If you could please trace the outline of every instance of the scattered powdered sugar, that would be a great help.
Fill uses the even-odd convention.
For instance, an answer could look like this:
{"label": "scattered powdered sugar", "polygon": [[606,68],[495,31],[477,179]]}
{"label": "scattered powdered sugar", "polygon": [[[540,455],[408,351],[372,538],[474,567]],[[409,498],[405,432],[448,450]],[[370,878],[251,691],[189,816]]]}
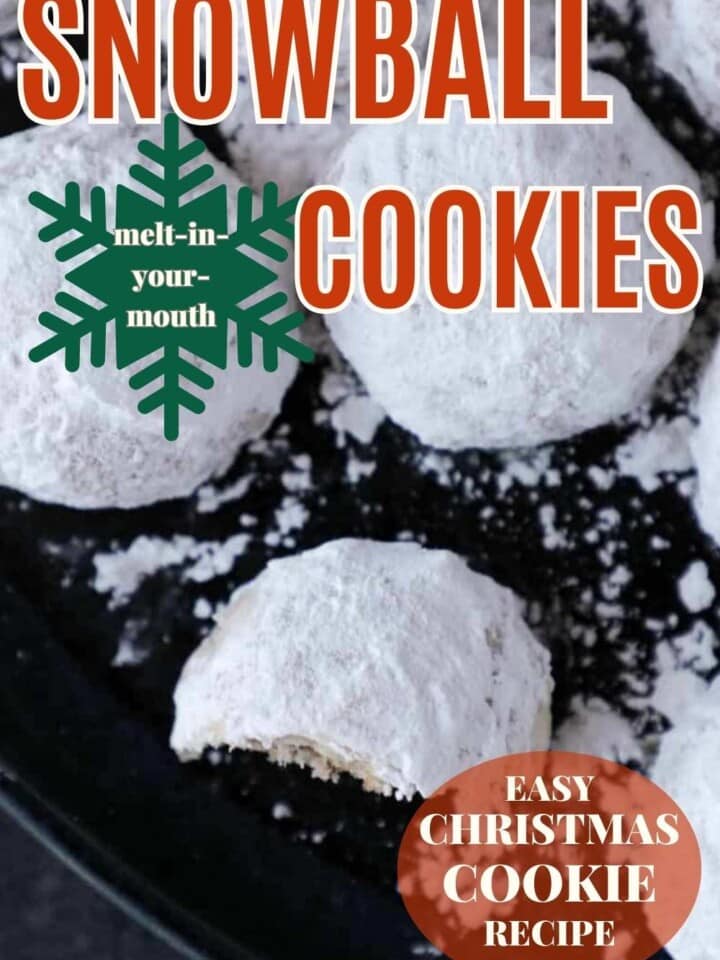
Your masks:
{"label": "scattered powdered sugar", "polygon": [[223,576],[230,572],[236,559],[244,554],[251,539],[248,534],[243,533],[234,535],[222,542],[198,542],[188,554],[188,559],[194,559],[195,563],[184,571],[183,579],[203,583],[218,577]]}
{"label": "scattered powdered sugar", "polygon": [[334,430],[337,449],[346,450],[345,480],[352,486],[373,475],[376,469],[375,460],[369,454],[367,449],[375,438],[378,428],[385,418],[385,412],[368,394],[331,346],[332,365],[325,370],[320,387],[320,396],[327,407],[315,411],[314,421],[317,426],[328,425]]}
{"label": "scattered powdered sugar", "polygon": [[[650,690],[640,686],[634,696],[628,697],[625,706],[635,712],[636,722],[599,697],[590,697],[587,701],[577,695],[571,702],[570,713],[556,731],[552,745],[553,749],[587,753],[624,763],[636,764],[647,770],[657,746],[657,737],[642,736],[642,719],[650,708],[667,724],[677,724],[706,692],[709,678],[715,674],[718,666],[718,638],[713,628],[703,621],[696,621],[688,631],[656,644],[654,658],[655,679]],[[628,645],[627,664],[632,668],[635,652]],[[666,624],[657,624],[658,631]]]}
{"label": "scattered powdered sugar", "polygon": [[[414,466],[422,473],[433,475],[440,486],[450,486],[459,475],[455,468],[455,462],[451,456],[443,454],[431,448],[427,448],[419,453],[414,460]],[[508,477],[508,485],[512,482]]]}
{"label": "scattered powdered sugar", "polygon": [[411,955],[417,957],[442,957],[441,951],[429,943],[416,943],[411,948]]}
{"label": "scattered powdered sugar", "polygon": [[[689,442],[693,424],[686,414],[670,419],[661,417],[646,424],[645,409],[639,408],[635,415],[640,421],[628,438],[615,449],[611,465],[591,465],[586,471],[597,490],[609,491],[620,478],[634,479],[645,493],[653,493],[666,484],[688,475],[694,468]],[[677,488],[687,496],[695,486],[683,484]]]}
{"label": "scattered powdered sugar", "polygon": [[543,545],[545,549],[551,551],[566,547],[568,543],[566,535],[557,529],[556,524],[557,511],[554,505],[550,504],[545,504],[539,508],[539,518],[543,531]]}
{"label": "scattered powdered sugar", "polygon": [[678,590],[680,598],[687,609],[692,613],[698,613],[708,609],[714,602],[716,595],[716,591],[710,579],[707,564],[702,561],[696,561],[691,564],[678,582]]}
{"label": "scattered powdered sugar", "polygon": [[136,667],[142,664],[149,657],[150,649],[142,640],[143,632],[147,629],[148,623],[145,619],[127,618],[119,635],[117,649],[111,664],[115,668],[128,667]]}
{"label": "scattered powdered sugar", "polygon": [[348,373],[329,369],[325,375],[320,390],[321,396],[330,408],[330,412],[320,410],[316,416],[316,422],[329,422],[337,433],[338,446],[344,447],[348,435],[364,445],[371,443],[379,426],[385,418],[385,412],[359,385],[354,377]]}
{"label": "scattered powdered sugar", "polygon": [[[142,533],[126,544],[114,541],[101,546],[91,539],[73,537],[64,543],[43,541],[42,550],[64,564],[63,583],[69,587],[89,562],[91,572],[88,585],[97,593],[108,598],[108,611],[126,610],[127,620],[118,628],[119,638],[112,664],[119,667],[140,666],[150,653],[151,641],[143,634],[148,625],[134,613],[134,603],[145,583],[162,574],[167,591],[175,585],[211,583],[231,575],[237,560],[252,551],[292,550],[316,507],[313,457],[309,453],[294,450],[288,440],[288,426],[280,423],[273,433],[250,443],[242,472],[201,486],[190,503],[197,519],[208,517],[206,528],[218,529],[214,516],[222,517],[222,527],[237,530],[226,537],[210,538],[183,531],[169,536]],[[384,415],[341,362],[333,355],[321,375],[318,408],[313,415],[318,427],[327,427],[336,449],[343,452],[345,463],[342,479],[351,488],[371,476],[376,470],[371,444]],[[194,620],[204,624],[212,620],[223,607],[232,588],[232,580],[224,587],[213,588],[212,595],[196,597],[188,608]],[[280,493],[270,511],[258,514],[257,489],[275,475]]]}
{"label": "scattered powdered sugar", "polygon": [[706,622],[700,620],[695,622],[688,632],[674,638],[672,642],[673,647],[677,653],[677,661],[682,669],[690,669],[709,676],[716,668],[718,664],[718,659],[715,651],[717,643],[717,638],[714,631]]}
{"label": "scattered powdered sugar", "polygon": [[676,723],[707,688],[707,678],[717,667],[717,638],[713,630],[705,624],[696,624],[688,633],[662,643],[656,648],[655,663],[657,674],[652,694],[637,697],[636,707],[652,706],[670,723]]}
{"label": "scattered powdered sugar", "polygon": [[295,547],[295,540],[290,534],[294,531],[300,530],[308,520],[310,515],[308,510],[301,500],[292,496],[285,496],[274,514],[275,524],[274,528],[269,529],[264,538],[265,544],[274,548],[281,544],[288,548]]}
{"label": "scattered powdered sugar", "polygon": [[144,580],[163,568],[179,565],[185,561],[196,544],[194,539],[184,536],[177,536],[168,541],[155,537],[141,536],[135,539],[125,550],[119,548],[110,552],[97,553],[93,559],[96,574],[92,585],[97,592],[110,594],[110,607],[115,608],[127,602]]}
{"label": "scattered powdered sugar", "polygon": [[344,443],[345,435],[349,434],[361,443],[367,444],[372,441],[379,426],[385,416],[384,412],[369,396],[354,394],[346,397],[332,409],[330,421]]}
{"label": "scattered powdered sugar", "polygon": [[336,369],[337,361],[336,365],[327,369],[324,374],[320,388],[320,396],[327,405],[332,407],[340,403],[348,397],[356,393],[358,389],[357,381],[350,372]]}
{"label": "scattered powdered sugar", "polygon": [[293,816],[292,809],[286,802],[276,802],[273,806],[271,813],[273,819],[280,821],[288,819]]}
{"label": "scattered powdered sugar", "polygon": [[346,465],[346,477],[349,483],[354,485],[363,479],[372,476],[376,469],[376,465],[375,461],[369,461],[361,459],[351,450],[348,454]]}
{"label": "scattered powdered sugar", "polygon": [[673,420],[659,419],[649,430],[639,429],[633,433],[629,439],[617,449],[615,456],[618,475],[636,479],[644,491],[653,492],[662,485],[662,475],[667,474],[682,474],[693,470],[693,463],[689,445],[689,440],[692,424],[689,418],[683,416]]}
{"label": "scattered powdered sugar", "polygon": [[197,512],[202,513],[209,513],[217,511],[224,504],[243,498],[248,492],[252,485],[254,478],[250,476],[242,476],[225,488],[214,484],[206,484],[197,491]]}
{"label": "scattered powdered sugar", "polygon": [[299,454],[291,457],[290,468],[283,472],[281,478],[283,486],[289,492],[309,491],[313,487],[312,472],[312,458],[306,454]]}
{"label": "scattered powdered sugar", "polygon": [[196,619],[203,620],[209,620],[213,618],[214,614],[214,609],[211,603],[204,597],[196,598],[193,608],[193,614]]}
{"label": "scattered powdered sugar", "polygon": [[542,479],[554,481],[557,477],[556,472],[550,477],[551,448],[546,447],[518,453],[500,455],[503,468],[498,475],[497,483],[499,491],[503,494],[515,481],[526,487],[536,487]]}

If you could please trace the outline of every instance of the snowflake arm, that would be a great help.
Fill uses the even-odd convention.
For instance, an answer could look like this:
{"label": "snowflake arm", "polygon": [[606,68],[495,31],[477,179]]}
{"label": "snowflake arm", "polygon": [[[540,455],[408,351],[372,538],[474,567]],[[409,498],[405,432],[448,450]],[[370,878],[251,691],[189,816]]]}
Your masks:
{"label": "snowflake arm", "polygon": [[183,176],[181,172],[184,166],[201,155],[205,149],[204,145],[196,139],[185,145],[180,145],[180,126],[178,118],[170,113],[164,119],[164,134],[162,146],[147,140],[139,141],[138,151],[161,168],[161,176],[137,163],[130,168],[131,177],[162,198],[164,210],[168,212],[178,211],[181,200],[186,194],[210,180],[214,174],[213,166],[208,163],[200,165]]}
{"label": "snowflake arm", "polygon": [[90,195],[90,217],[84,217],[82,209],[79,183],[72,182],[66,185],[64,204],[36,191],[30,194],[29,200],[31,204],[51,217],[53,222],[39,230],[39,239],[46,244],[68,233],[77,233],[78,236],[59,247],[55,254],[58,261],[65,262],[78,256],[98,245],[107,248],[113,244],[113,236],[107,229],[106,203],[105,192],[101,186],[93,188]]}
{"label": "snowflake arm", "polygon": [[113,318],[113,311],[108,307],[96,308],[67,293],[60,292],[56,297],[56,303],[80,319],[73,322],[46,311],[39,316],[40,325],[51,331],[53,335],[32,349],[29,356],[32,362],[39,362],[60,351],[64,351],[66,371],[73,372],[79,370],[81,344],[86,337],[90,337],[90,358],[92,366],[101,367],[105,363],[106,353],[106,326]]}
{"label": "snowflake arm", "polygon": [[262,340],[263,350],[263,367],[268,372],[274,372],[278,368],[280,351],[289,353],[302,362],[311,362],[314,358],[314,351],[301,341],[289,336],[290,331],[299,328],[304,321],[304,315],[298,311],[272,323],[267,323],[263,318],[279,308],[286,305],[288,301],[287,294],[276,293],[247,308],[237,307],[229,314],[237,329],[237,359],[240,366],[246,368],[251,366],[253,361],[253,335],[258,336]]}
{"label": "snowflake arm", "polygon": [[262,211],[259,216],[253,218],[253,191],[248,187],[239,188],[237,195],[237,224],[235,232],[230,235],[229,242],[238,248],[246,245],[278,262],[286,261],[288,254],[288,249],[265,236],[270,231],[274,231],[289,240],[293,238],[294,228],[291,221],[300,200],[300,195],[280,204],[277,183],[268,183],[264,186],[262,200]]}
{"label": "snowflake arm", "polygon": [[205,402],[181,386],[181,379],[189,381],[201,389],[208,390],[213,387],[214,381],[212,377],[182,357],[179,346],[171,343],[164,346],[161,356],[155,361],[132,376],[128,382],[132,389],[138,390],[156,381],[160,381],[160,385],[138,403],[139,413],[147,414],[162,406],[163,411],[165,438],[169,441],[178,440],[180,411],[184,408],[198,415],[205,410]]}

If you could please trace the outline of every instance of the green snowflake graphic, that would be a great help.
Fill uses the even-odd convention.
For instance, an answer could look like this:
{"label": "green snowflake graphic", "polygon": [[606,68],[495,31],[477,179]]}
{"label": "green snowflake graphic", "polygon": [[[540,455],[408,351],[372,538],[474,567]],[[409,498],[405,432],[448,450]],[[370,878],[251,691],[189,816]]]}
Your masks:
{"label": "green snowflake graphic", "polygon": [[[165,438],[171,442],[179,437],[181,409],[200,415],[206,406],[199,393],[212,389],[215,380],[197,363],[201,360],[219,369],[227,368],[231,323],[236,331],[236,363],[243,368],[254,364],[254,346],[261,345],[261,361],[266,372],[276,371],[282,351],[305,363],[313,360],[313,351],[291,335],[304,321],[303,313],[293,312],[272,323],[265,318],[288,303],[286,293],[271,289],[279,276],[249,253],[278,264],[288,258],[287,249],[272,236],[291,240],[294,230],[292,219],[300,197],[280,203],[276,184],[265,184],[261,212],[255,216],[251,188],[240,188],[234,201],[235,223],[228,222],[228,187],[215,184],[191,199],[187,196],[215,176],[211,163],[190,166],[206,149],[197,139],[181,146],[179,120],[170,114],[164,120],[162,145],[142,139],[137,150],[151,165],[135,164],[129,175],[154,196],[121,185],[116,187],[114,229],[109,228],[105,188],[97,186],[90,191],[89,210],[84,209],[78,183],[68,183],[63,202],[34,191],[29,201],[52,220],[38,232],[43,243],[65,238],[54,254],[63,264],[96,251],[66,274],[66,281],[93,299],[93,303],[67,292],[59,292],[54,301],[70,319],[44,311],[38,321],[52,334],[29,353],[36,363],[62,351],[68,372],[80,369],[82,343],[88,341],[90,364],[101,368],[106,362],[108,327],[114,325],[117,369],[140,365],[127,382],[134,391],[149,389],[136,406],[142,415],[162,408]],[[139,247],[117,242],[118,235],[138,237],[145,231],[167,238],[169,229],[174,242]],[[133,270],[151,271],[161,285],[139,288]],[[214,243],[196,245],[191,240],[208,235],[211,230]],[[196,271],[190,287],[178,281],[191,276],[178,271]],[[203,305],[205,314],[190,313]]]}

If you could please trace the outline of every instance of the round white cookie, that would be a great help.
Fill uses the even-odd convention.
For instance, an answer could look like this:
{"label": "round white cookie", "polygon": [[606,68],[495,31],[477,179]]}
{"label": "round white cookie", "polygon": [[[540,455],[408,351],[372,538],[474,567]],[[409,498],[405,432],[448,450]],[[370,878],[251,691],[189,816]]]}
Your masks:
{"label": "round white cookie", "polygon": [[720,344],[715,347],[714,352],[702,382],[698,407],[699,423],[691,438],[691,447],[698,474],[698,488],[695,500],[696,511],[702,528],[720,544]]}
{"label": "round white cookie", "polygon": [[651,46],[658,65],[677,80],[688,92],[698,110],[712,126],[720,127],[720,5],[717,0],[644,0],[645,20]]}
{"label": "round white cookie", "polygon": [[17,18],[17,13],[18,5],[17,0],[0,0],[0,36],[12,33],[16,33],[18,29]]}
{"label": "round white cookie", "polygon": [[702,879],[699,899],[686,924],[668,945],[668,952],[679,960],[706,960],[715,953],[711,945],[720,942],[720,914],[717,908],[717,892],[720,885],[720,833],[717,826],[717,799],[720,789],[720,683],[716,680],[706,693],[689,707],[687,712],[671,731],[664,735],[652,774],[653,778],[681,807],[693,826],[702,854]]}
{"label": "round white cookie", "polygon": [[[692,315],[664,317],[647,304],[642,315],[531,314],[523,305],[517,314],[492,314],[490,282],[479,307],[463,315],[442,315],[422,292],[411,309],[391,317],[368,309],[358,292],[343,311],[328,318],[330,332],[373,396],[393,419],[429,445],[451,449],[532,445],[568,437],[625,413],[641,401],[656,378],[677,351],[691,323]],[[684,184],[700,192],[699,177],[650,124],[622,86],[610,76],[591,72],[591,89],[614,96],[614,125],[520,125],[476,126],[465,124],[463,112],[454,110],[449,126],[408,124],[361,129],[346,146],[328,180],[348,192],[357,209],[368,190],[386,184],[402,185],[414,194],[421,209],[435,190],[449,184],[464,184],[476,189],[489,205],[494,185],[585,185],[587,202],[586,222],[591,224],[591,187],[595,185],[639,185],[646,195],[661,185]],[[551,284],[556,282],[554,209],[537,247]],[[539,93],[554,90],[555,70],[552,61],[532,58],[533,89]],[[712,257],[712,211],[708,211],[698,245],[705,262]],[[643,287],[643,263],[636,261],[623,266],[622,281],[627,285]],[[621,222],[625,231],[645,237],[641,214],[626,214]],[[586,303],[591,303],[591,247],[586,243]],[[641,240],[641,257],[657,257],[657,252],[648,239]]]}
{"label": "round white cookie", "polygon": [[359,778],[367,789],[410,797],[417,792],[429,794],[452,776],[484,760],[508,753],[547,748],[549,740],[550,657],[522,620],[518,599],[508,590],[469,569],[457,555],[412,544],[346,539],[329,543],[295,557],[272,561],[260,576],[236,592],[213,633],[188,660],[175,692],[176,718],[170,744],[183,761],[198,757],[206,747],[226,746],[265,752],[275,761],[309,766],[318,777],[332,780],[342,771]]}
{"label": "round white cookie", "polygon": [[[52,245],[43,245],[36,234],[49,218],[29,204],[28,195],[35,190],[61,200],[66,180],[78,181],[85,203],[92,185],[105,185],[111,198],[116,183],[132,184],[127,169],[139,160],[135,142],[143,137],[159,138],[159,127],[89,126],[83,116],[68,126],[33,130],[0,140],[0,284],[3,300],[0,323],[4,348],[0,356],[0,482],[44,501],[85,508],[132,507],[190,494],[200,483],[228,468],[241,444],[261,434],[279,411],[282,398],[296,371],[296,359],[282,354],[278,372],[266,373],[258,362],[246,370],[229,361],[226,370],[205,367],[215,380],[215,388],[201,393],[207,409],[201,416],[181,411],[179,440],[171,442],[164,440],[161,411],[141,416],[136,407],[145,391],[132,391],[127,384],[135,366],[119,371],[115,366],[114,336],[108,331],[106,365],[98,369],[92,367],[85,349],[78,373],[69,373],[59,352],[39,364],[29,361],[30,350],[51,335],[37,321],[42,310],[61,312],[54,303],[55,294],[63,289],[88,298],[62,278],[69,265],[56,262]],[[241,185],[235,175],[218,163],[216,180],[236,189]],[[291,266],[286,267],[279,287],[292,296]],[[234,357],[234,331],[229,336],[229,357]],[[289,305],[270,316],[271,320],[293,308]]]}

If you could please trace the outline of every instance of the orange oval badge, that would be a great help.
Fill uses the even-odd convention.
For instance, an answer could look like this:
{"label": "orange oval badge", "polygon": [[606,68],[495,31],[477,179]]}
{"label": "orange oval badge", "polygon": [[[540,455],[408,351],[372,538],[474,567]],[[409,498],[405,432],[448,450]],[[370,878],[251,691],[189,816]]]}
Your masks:
{"label": "orange oval badge", "polygon": [[478,765],[445,784],[418,809],[404,835],[398,855],[399,889],[411,917],[428,940],[454,960],[521,956],[527,960],[554,957],[563,947],[586,960],[647,960],[667,943],[687,919],[697,896],[701,872],[700,849],[689,821],[674,801],[651,781],[621,765],[595,757],[561,752],[537,752],[504,757]]}

